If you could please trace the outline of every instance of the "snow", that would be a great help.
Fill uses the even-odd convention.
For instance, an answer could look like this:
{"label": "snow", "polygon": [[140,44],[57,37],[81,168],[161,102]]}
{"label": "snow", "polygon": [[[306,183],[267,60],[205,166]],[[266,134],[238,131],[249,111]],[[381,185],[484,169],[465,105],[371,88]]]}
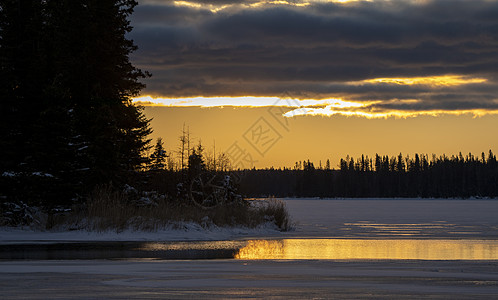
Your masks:
{"label": "snow", "polygon": [[34,172],[30,173],[34,176],[45,177],[52,177],[50,178],[55,177],[52,174],[41,172]]}
{"label": "snow", "polygon": [[229,227],[221,227],[211,226],[207,228],[195,223],[186,223],[177,224],[174,226],[153,232],[126,230],[118,232],[114,231],[108,231],[100,232],[80,230],[74,231],[42,231],[32,230],[28,228],[2,228],[0,231],[0,244],[21,244],[70,242],[121,241],[196,241],[227,240],[254,237],[258,236],[262,234],[266,236],[279,236],[280,232],[271,224],[265,224],[257,228]]}
{"label": "snow", "polygon": [[13,177],[17,176],[17,174],[13,172],[8,172],[6,171],[2,173],[2,176],[5,177]]}

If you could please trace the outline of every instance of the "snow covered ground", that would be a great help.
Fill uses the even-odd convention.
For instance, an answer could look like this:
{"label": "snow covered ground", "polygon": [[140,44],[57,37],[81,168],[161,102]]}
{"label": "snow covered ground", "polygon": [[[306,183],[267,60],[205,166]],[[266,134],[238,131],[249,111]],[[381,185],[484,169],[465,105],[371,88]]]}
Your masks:
{"label": "snow covered ground", "polygon": [[258,228],[253,229],[249,228],[222,228],[214,226],[206,228],[194,223],[185,223],[178,226],[169,228],[155,232],[148,232],[127,230],[120,232],[112,231],[100,232],[78,231],[36,231],[28,229],[10,228],[4,228],[0,229],[0,245],[11,244],[55,243],[60,242],[74,242],[117,241],[199,241],[239,239],[248,237],[265,236],[273,236],[278,237],[281,233],[271,224],[266,224]]}
{"label": "snow covered ground", "polygon": [[[498,299],[498,260],[427,260],[381,259],[370,260],[344,259],[236,260],[232,259],[212,260],[143,260],[70,260],[0,261],[0,288],[4,299],[89,298],[172,298],[176,299],[189,298],[288,298],[391,299],[429,298],[434,299]],[[212,228],[207,230],[188,224],[181,230],[167,230],[156,233],[125,232],[100,234],[84,232],[45,233],[4,229],[0,231],[0,244],[65,241],[102,241],[133,240],[137,241],[257,239],[269,238],[276,239],[327,239],[331,238],[360,239],[413,239],[436,240],[444,239],[487,240],[491,242],[498,240],[498,200],[355,199],[333,200],[305,199],[286,199],[287,206],[296,225],[293,231],[281,233],[267,226],[261,230]]]}

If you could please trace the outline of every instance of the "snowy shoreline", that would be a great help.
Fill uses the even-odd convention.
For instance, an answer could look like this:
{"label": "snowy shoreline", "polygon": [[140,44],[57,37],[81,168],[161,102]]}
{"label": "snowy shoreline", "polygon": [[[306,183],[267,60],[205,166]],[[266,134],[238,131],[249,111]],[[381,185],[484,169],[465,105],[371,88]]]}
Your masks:
{"label": "snowy shoreline", "polygon": [[498,210],[498,201],[490,199],[455,200],[441,199],[394,199],[309,199],[288,198],[284,200],[294,225],[291,231],[281,232],[271,222],[255,228],[204,226],[194,223],[179,223],[155,232],[125,230],[121,232],[112,231],[96,232],[82,230],[74,231],[38,231],[29,229],[0,227],[0,244],[75,242],[134,241],[209,241],[224,240],[317,238],[340,239],[474,239],[489,240],[498,239],[498,220],[495,215]]}
{"label": "snowy shoreline", "polygon": [[279,236],[281,232],[277,230],[275,226],[269,223],[263,226],[256,228],[230,227],[215,227],[205,228],[195,223],[182,223],[183,229],[169,228],[153,232],[126,230],[121,232],[111,231],[98,232],[94,231],[79,230],[75,231],[40,231],[29,229],[0,227],[0,245],[11,244],[25,244],[75,242],[104,242],[111,241],[116,242],[155,241],[159,242],[168,241],[206,241],[229,240],[236,240],[263,236],[270,237],[275,237]]}

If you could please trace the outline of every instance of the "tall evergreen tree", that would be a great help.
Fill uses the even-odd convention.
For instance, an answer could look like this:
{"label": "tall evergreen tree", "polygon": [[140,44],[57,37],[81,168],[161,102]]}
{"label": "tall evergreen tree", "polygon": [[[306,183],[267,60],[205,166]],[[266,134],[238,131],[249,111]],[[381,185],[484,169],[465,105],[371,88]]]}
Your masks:
{"label": "tall evergreen tree", "polygon": [[165,168],[166,159],[168,156],[164,148],[164,144],[162,140],[162,138],[158,138],[156,143],[154,147],[154,150],[151,156],[151,169],[154,170],[160,170]]}
{"label": "tall evergreen tree", "polygon": [[203,156],[204,148],[201,143],[200,141],[198,145],[198,146],[191,149],[190,153],[191,153],[188,159],[188,176],[189,180],[193,179],[196,176],[200,175],[206,168],[206,166],[205,161]]}
{"label": "tall evergreen tree", "polygon": [[143,155],[150,141],[147,137],[151,130],[142,110],[131,103],[131,97],[136,96],[144,86],[139,80],[149,75],[132,66],[128,55],[137,48],[125,35],[131,30],[129,17],[138,2],[129,0],[5,0],[0,3],[0,83],[2,139],[0,143],[1,172],[13,176],[2,176],[2,184],[7,187],[4,196],[31,199],[38,194],[36,202],[45,206],[68,203],[68,199],[80,197],[96,184],[111,181],[116,183],[125,182],[131,173],[141,168],[145,160]]}

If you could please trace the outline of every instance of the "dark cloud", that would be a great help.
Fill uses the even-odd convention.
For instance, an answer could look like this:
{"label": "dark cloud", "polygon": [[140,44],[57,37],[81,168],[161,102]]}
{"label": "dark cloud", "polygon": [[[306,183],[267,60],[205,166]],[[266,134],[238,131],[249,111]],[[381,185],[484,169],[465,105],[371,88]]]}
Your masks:
{"label": "dark cloud", "polygon": [[[449,0],[424,1],[422,5],[412,1],[388,1],[354,2],[346,5],[320,2],[304,7],[268,4],[251,9],[246,5],[257,1],[208,0],[204,1],[190,1],[194,6],[175,6],[172,2],[144,1],[137,8],[132,20],[134,30],[130,35],[140,47],[132,58],[139,67],[152,72],[154,76],[146,82],[148,87],[143,93],[166,97],[251,95],[258,96],[278,96],[289,94],[302,98],[310,97],[315,98],[341,97],[362,101],[373,100],[414,99],[421,100],[416,105],[410,104],[413,109],[428,107],[443,109],[473,108],[496,109],[498,71],[498,2],[482,0],[473,1]],[[367,79],[389,77],[416,77],[435,76],[450,74],[489,79],[486,83],[446,86],[375,84],[350,84]],[[209,9],[221,5],[232,5],[216,12]],[[400,104],[384,102],[385,107]]]}

